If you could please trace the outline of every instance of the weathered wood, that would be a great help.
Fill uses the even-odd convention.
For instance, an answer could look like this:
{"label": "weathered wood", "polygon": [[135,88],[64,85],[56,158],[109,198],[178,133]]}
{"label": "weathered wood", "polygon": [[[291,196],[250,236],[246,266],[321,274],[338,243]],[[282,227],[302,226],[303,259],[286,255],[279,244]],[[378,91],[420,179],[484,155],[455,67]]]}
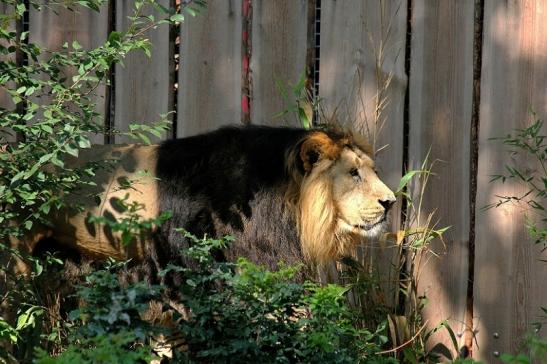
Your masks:
{"label": "weathered wood", "polygon": [[335,119],[342,124],[353,128],[367,136],[376,150],[383,149],[376,157],[381,176],[395,189],[401,176],[402,162],[403,115],[406,78],[404,71],[405,36],[406,32],[406,1],[366,2],[355,0],[341,2],[332,0],[322,1],[321,20],[321,32],[319,96],[323,101],[324,115],[328,121]]}
{"label": "weathered wood", "polygon": [[[337,122],[363,133],[373,145],[377,153],[376,160],[380,176],[393,190],[397,187],[401,175],[403,160],[403,126],[404,100],[407,81],[404,68],[407,2],[403,1],[368,2],[356,0],[346,1],[327,0],[321,2],[321,32],[319,96],[322,100],[322,121]],[[398,262],[398,247],[391,244],[381,249],[373,248],[364,252],[364,258],[381,272],[387,301],[391,304],[395,304],[398,287],[398,276],[393,268]],[[400,204],[392,211],[393,230],[398,230],[400,222]]]}
{"label": "weathered wood", "polygon": [[242,8],[241,0],[216,0],[208,2],[208,6],[206,11],[194,18],[187,16],[182,26],[181,37],[177,130],[178,137],[193,135],[215,129],[221,125],[232,124],[237,124],[241,122],[241,81],[242,73],[241,69],[242,20],[241,16]]}
{"label": "weathered wood", "polygon": [[[283,118],[275,116],[294,105],[296,101],[290,88],[299,82],[300,76],[305,75],[306,69],[308,3],[307,0],[283,0],[279,1],[259,0],[252,3],[252,52],[250,64],[252,81],[251,120],[252,124],[283,125],[300,125],[298,120],[292,113]],[[280,86],[287,88],[289,99],[285,101],[279,88]]]}
{"label": "weathered wood", "polygon": [[[429,162],[436,161],[434,165],[434,176],[429,179],[423,198],[422,211],[417,211],[419,219],[418,226],[423,226],[430,212],[435,212],[432,222],[438,228],[451,226],[444,236],[444,244],[438,240],[433,242],[429,248],[440,257],[429,255],[415,275],[418,282],[418,294],[426,296],[429,302],[423,313],[424,319],[428,320],[430,330],[446,319],[455,333],[463,333],[466,311],[470,210],[469,193],[470,163],[470,129],[472,113],[473,87],[473,67],[474,3],[470,1],[461,2],[441,1],[430,2],[421,0],[413,2],[410,80],[409,127],[409,151],[410,169],[420,169],[423,160],[429,155]],[[433,336],[430,345],[442,344],[455,355],[459,348],[455,348],[446,329]]]}
{"label": "weathered wood", "polygon": [[[133,51],[125,58],[123,66],[117,65],[115,71],[115,98],[114,127],[118,130],[125,132],[129,130],[129,125],[133,123],[142,124],[151,124],[160,120],[160,115],[168,112],[169,99],[173,93],[169,80],[169,28],[166,23],[146,32],[145,37],[151,42],[151,58],[147,57],[143,51]],[[116,0],[116,29],[121,30],[126,30],[129,23],[128,16],[134,16],[134,1],[126,0]],[[134,140],[125,136],[115,136],[115,143],[134,142]],[[167,15],[147,8],[143,13],[152,14],[158,19]],[[169,7],[169,0],[163,0],[159,2],[165,7]]]}
{"label": "weathered wood", "polygon": [[[513,159],[502,144],[488,139],[494,137],[503,137],[517,128],[529,126],[531,118],[528,108],[533,108],[543,120],[547,114],[547,23],[544,18],[547,11],[547,0],[531,1],[485,1],[481,95],[477,207],[483,207],[498,200],[495,195],[518,196],[526,191],[521,184],[511,180],[503,184],[489,182],[492,175],[503,173],[504,165],[515,163],[525,172],[540,171],[540,165],[530,158]],[[508,205],[477,213],[476,224],[476,247],[474,297],[478,350],[476,357],[490,363],[500,362],[493,353],[517,352],[526,332],[531,330],[531,323],[536,321],[541,314],[540,307],[547,307],[547,264],[538,260],[546,258],[545,253],[541,254],[539,246],[534,246],[526,231],[523,210],[517,206]]]}
{"label": "weathered wood", "polygon": [[[32,7],[30,9],[29,39],[31,43],[35,43],[50,51],[59,51],[66,42],[70,47],[75,40],[86,50],[96,48],[105,42],[107,38],[108,25],[107,6],[103,6],[100,13],[77,5],[74,10],[65,9],[59,6],[54,6],[50,8],[45,7],[38,11]],[[100,85],[94,92],[94,99],[96,103],[96,110],[104,119],[106,100],[105,101],[106,85]],[[95,135],[91,137],[93,143],[102,143],[104,139],[103,135]],[[101,124],[104,120],[96,120]]]}

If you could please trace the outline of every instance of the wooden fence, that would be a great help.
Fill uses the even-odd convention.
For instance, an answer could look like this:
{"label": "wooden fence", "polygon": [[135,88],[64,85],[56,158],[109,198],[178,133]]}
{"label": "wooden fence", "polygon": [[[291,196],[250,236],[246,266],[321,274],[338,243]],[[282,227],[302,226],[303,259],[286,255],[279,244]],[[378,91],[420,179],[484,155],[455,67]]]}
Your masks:
{"label": "wooden fence", "polygon": [[[490,184],[490,176],[500,172],[510,156],[499,143],[488,140],[529,124],[531,107],[544,119],[547,109],[547,0],[384,0],[210,0],[207,11],[195,18],[189,16],[179,29],[160,27],[149,34],[154,47],[151,60],[140,54],[131,55],[123,67],[116,67],[113,87],[98,90],[98,110],[119,130],[131,123],[157,120],[160,114],[175,110],[174,130],[177,137],[192,135],[226,124],[241,123],[280,125],[297,123],[294,119],[274,117],[288,106],[276,84],[295,84],[306,69],[310,88],[321,100],[323,113],[368,134],[376,149],[385,146],[377,156],[381,177],[395,188],[405,168],[417,168],[428,153],[431,160],[438,160],[424,200],[425,211],[435,210],[440,226],[451,226],[445,237],[445,246],[433,244],[440,257],[430,259],[423,269],[417,290],[431,301],[423,313],[432,327],[446,318],[457,335],[460,346],[472,347],[473,357],[493,363],[498,361],[498,353],[518,351],[521,340],[547,304],[547,264],[540,262],[541,253],[526,234],[523,213],[512,205],[485,211],[481,208],[497,200],[495,196],[523,193],[518,184]],[[44,10],[29,13],[30,40],[52,49],[76,39],[86,47],[95,47],[105,40],[109,30],[123,27],[133,1],[113,0],[99,13]],[[445,330],[434,338],[452,347]],[[518,161],[532,171],[540,167],[532,160]],[[393,254],[386,252],[378,261],[388,264]]]}

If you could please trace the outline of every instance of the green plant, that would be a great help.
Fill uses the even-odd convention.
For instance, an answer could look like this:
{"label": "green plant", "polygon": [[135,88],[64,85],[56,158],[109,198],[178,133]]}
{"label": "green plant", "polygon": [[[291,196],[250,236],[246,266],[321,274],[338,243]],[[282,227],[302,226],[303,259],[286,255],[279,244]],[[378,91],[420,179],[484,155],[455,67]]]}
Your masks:
{"label": "green plant", "polygon": [[535,335],[529,335],[526,339],[523,347],[520,354],[513,355],[505,353],[501,355],[501,359],[504,363],[515,364],[547,363],[547,340],[538,336],[539,335],[533,334]]}
{"label": "green plant", "polygon": [[61,355],[54,357],[49,356],[47,352],[38,348],[36,352],[36,358],[33,363],[42,364],[61,364],[88,363],[92,364],[99,363],[114,363],[129,364],[147,362],[157,358],[152,352],[149,346],[135,344],[135,337],[133,333],[129,331],[123,331],[118,333],[96,337],[83,339],[76,345],[69,345]]}
{"label": "green plant", "polygon": [[538,164],[539,168],[527,168],[521,163],[515,162],[505,165],[505,173],[492,176],[491,182],[499,181],[503,183],[510,181],[514,181],[525,187],[525,191],[519,196],[498,196],[498,202],[486,206],[487,209],[507,204],[517,204],[524,207],[526,211],[526,226],[530,235],[536,244],[541,245],[543,250],[547,249],[547,145],[546,141],[547,137],[545,133],[542,120],[532,113],[533,121],[529,127],[515,130],[513,134],[509,134],[504,137],[491,139],[500,141],[509,148],[512,158],[526,158]]}
{"label": "green plant", "polygon": [[[397,325],[409,331],[407,335],[401,335],[406,338],[415,337],[403,351],[404,358],[410,362],[427,361],[436,362],[440,360],[437,354],[429,350],[427,346],[432,347],[431,343],[427,344],[433,334],[441,330],[445,330],[450,338],[453,347],[446,350],[455,352],[459,351],[456,336],[447,320],[433,323],[429,323],[433,328],[427,330],[428,323],[423,320],[422,313],[424,307],[429,304],[428,297],[418,294],[418,287],[422,268],[432,256],[439,256],[437,252],[430,247],[434,241],[440,242],[441,250],[445,247],[443,236],[450,228],[450,226],[439,226],[440,221],[435,220],[435,211],[427,211],[424,207],[424,199],[427,193],[429,179],[434,175],[433,170],[437,161],[431,161],[428,152],[419,169],[408,171],[401,179],[395,194],[403,197],[405,205],[405,221],[404,230],[397,233],[396,239],[399,246],[401,259],[400,264],[401,269],[399,294],[404,298],[405,306],[405,325]],[[422,334],[418,335],[421,330]]]}
{"label": "green plant", "polygon": [[79,307],[71,311],[64,326],[66,337],[61,354],[55,357],[50,357],[48,352],[42,349],[37,349],[37,363],[69,363],[75,360],[80,363],[115,362],[133,363],[142,360],[148,361],[154,356],[150,344],[154,337],[166,332],[165,328],[156,326],[143,318],[150,307],[150,302],[154,300],[161,301],[163,291],[161,287],[142,282],[131,283],[124,285],[120,283],[119,276],[124,273],[128,263],[108,261],[103,268],[97,270],[86,276],[84,282],[76,286],[76,296],[80,303]]}
{"label": "green plant", "polygon": [[[63,6],[75,11],[82,6],[98,11],[107,0],[51,1],[45,3],[41,1],[1,0],[6,13],[0,14],[0,91],[8,100],[0,109],[0,249],[1,303],[2,309],[7,306],[15,317],[0,316],[0,357],[9,360],[30,360],[34,346],[49,336],[43,322],[53,320],[45,307],[45,296],[39,292],[39,282],[47,265],[43,261],[11,247],[10,240],[21,236],[39,225],[48,225],[48,216],[56,210],[67,207],[63,197],[85,184],[90,184],[96,170],[105,166],[99,163],[87,165],[82,168],[72,168],[64,163],[67,156],[77,157],[80,149],[90,148],[92,135],[108,132],[129,135],[143,142],[150,142],[147,133],[157,136],[168,128],[167,114],[155,125],[132,125],[129,131],[105,130],[102,118],[96,111],[95,93],[100,85],[108,84],[110,69],[129,53],[138,50],[150,55],[150,45],[146,35],[147,31],[163,23],[177,23],[183,20],[183,11],[193,16],[204,4],[203,0],[185,2],[182,10],[168,9],[155,0],[138,0],[133,3],[135,11],[126,30],[110,33],[106,42],[95,49],[84,50],[78,41],[64,44],[60,50],[52,52],[29,41],[29,33],[18,29],[29,6],[38,11],[44,7],[54,10]],[[16,269],[23,262],[32,269],[28,276],[20,275]],[[162,16],[156,17],[146,15],[154,7]],[[128,206],[137,214],[139,206]],[[127,226],[134,227],[134,221],[129,221]],[[127,236],[135,232],[130,228]],[[150,225],[156,221],[143,222]]]}
{"label": "green plant", "polygon": [[[532,121],[529,127],[514,130],[514,132],[503,137],[492,138],[491,140],[500,141],[509,148],[513,162],[504,165],[505,169],[504,173],[492,176],[491,181],[505,183],[509,181],[516,183],[525,188],[521,195],[497,195],[498,201],[486,206],[485,209],[495,208],[507,204],[512,204],[522,207],[525,212],[525,225],[530,236],[543,252],[547,249],[547,147],[545,130],[543,121],[532,112]],[[514,364],[519,363],[525,364],[534,362],[545,363],[547,356],[547,339],[539,335],[541,329],[547,318],[547,308],[541,307],[542,314],[541,321],[534,323],[535,333],[529,335],[525,340],[523,348],[519,354],[514,355],[506,353],[501,356],[502,362]],[[522,163],[523,159],[536,164],[538,168],[528,168],[530,164]]]}
{"label": "green plant", "polygon": [[[264,363],[309,362],[350,363],[360,362],[375,363],[398,363],[394,357],[380,353],[387,341],[385,324],[373,330],[355,327],[356,312],[347,305],[346,295],[348,288],[336,285],[319,286],[311,283],[299,284],[292,281],[298,267],[284,267],[273,273],[242,258],[236,263],[218,262],[213,259],[213,250],[228,246],[232,239],[199,239],[185,232],[191,244],[184,253],[195,262],[192,268],[171,264],[160,275],[170,276],[179,282],[166,293],[159,287],[141,282],[121,284],[118,276],[125,273],[127,263],[108,262],[104,267],[86,276],[85,281],[77,286],[76,296],[81,305],[71,312],[65,325],[66,339],[62,351],[54,357],[44,349],[37,349],[35,362],[40,363],[65,363],[77,361],[82,363],[119,362],[131,363],[151,359],[154,355],[152,342],[160,335],[177,338],[183,349],[174,351],[173,362],[245,362],[254,361]],[[151,302],[165,302],[165,293],[184,305],[184,310],[174,310],[173,319],[164,326],[145,318]],[[160,312],[164,313],[175,306],[164,304]]]}
{"label": "green plant", "polygon": [[265,363],[302,362],[330,362],[334,363],[375,362],[396,362],[393,358],[377,355],[387,341],[385,325],[371,331],[354,326],[356,313],[347,306],[346,296],[347,288],[335,285],[320,286],[311,283],[299,284],[291,281],[298,268],[285,266],[276,272],[271,272],[240,258],[237,263],[217,262],[212,259],[210,251],[227,246],[229,239],[199,239],[186,232],[185,237],[191,242],[190,248],[183,253],[195,260],[197,266],[191,268],[169,265],[162,275],[177,274],[180,279],[178,291],[181,303],[188,309],[188,317],[179,321],[178,328],[188,350],[178,353],[178,360],[193,362],[248,362],[253,361]]}
{"label": "green plant", "polygon": [[[0,32],[0,53],[7,57],[0,65],[0,82],[3,92],[10,97],[13,108],[0,109],[0,141],[2,148],[0,155],[0,237],[19,236],[29,230],[37,223],[47,223],[47,216],[51,210],[64,207],[63,195],[80,187],[84,176],[93,176],[95,169],[87,168],[74,169],[65,165],[64,157],[68,155],[77,156],[80,148],[89,148],[91,135],[105,132],[101,116],[95,111],[94,92],[100,84],[108,83],[108,73],[113,64],[120,63],[129,52],[140,49],[149,55],[150,45],[145,36],[146,31],[169,19],[172,13],[152,0],[140,0],[135,2],[135,13],[130,19],[130,25],[126,31],[110,33],[107,42],[96,49],[84,50],[77,41],[64,45],[61,51],[50,52],[32,43],[27,42],[28,32],[19,34],[7,26],[21,19],[27,9],[23,1],[7,1],[14,6],[14,13],[2,16]],[[149,141],[143,131],[157,135],[169,126],[165,119],[154,126],[131,126],[132,131],[144,141]],[[145,5],[157,7],[165,13],[166,20],[143,15]],[[62,2],[70,7],[76,4],[96,9],[105,1]],[[24,54],[31,62],[27,65],[18,64],[14,55],[18,52]],[[5,144],[13,133],[18,136],[17,143]],[[31,2],[32,7],[40,8],[39,3]],[[49,6],[60,5],[52,2]]]}
{"label": "green plant", "polygon": [[[317,125],[313,125],[313,117],[318,108],[319,100],[314,98],[308,87],[308,79],[305,71],[303,72],[300,77],[297,83],[285,85],[280,80],[276,80],[276,85],[284,101],[287,106],[284,110],[274,116],[274,117],[283,118],[288,115],[292,114],[296,120],[303,128],[308,129]],[[287,89],[289,87],[291,95]]]}

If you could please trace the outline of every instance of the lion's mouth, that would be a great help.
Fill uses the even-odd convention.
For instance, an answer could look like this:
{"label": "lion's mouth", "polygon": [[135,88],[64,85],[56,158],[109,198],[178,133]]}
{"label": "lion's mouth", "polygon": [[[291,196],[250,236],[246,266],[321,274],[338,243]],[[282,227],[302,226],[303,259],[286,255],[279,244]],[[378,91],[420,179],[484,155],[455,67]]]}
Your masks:
{"label": "lion's mouth", "polygon": [[381,225],[382,225],[386,222],[387,218],[386,215],[383,215],[378,221],[371,223],[367,223],[357,224],[353,225],[354,228],[359,229],[364,231],[368,231],[380,226]]}

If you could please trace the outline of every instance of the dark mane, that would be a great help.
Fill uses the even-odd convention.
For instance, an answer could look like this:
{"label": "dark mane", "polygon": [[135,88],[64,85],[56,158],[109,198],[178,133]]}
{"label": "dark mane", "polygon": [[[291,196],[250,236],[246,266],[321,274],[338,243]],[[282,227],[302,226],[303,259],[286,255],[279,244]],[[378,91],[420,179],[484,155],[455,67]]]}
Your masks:
{"label": "dark mane", "polygon": [[160,246],[167,248],[162,254],[158,252],[158,260],[166,260],[178,255],[181,247],[185,245],[184,238],[173,229],[181,227],[200,237],[205,234],[215,237],[231,235],[237,240],[222,258],[232,259],[238,256],[245,256],[254,261],[275,268],[279,260],[291,264],[300,264],[303,260],[293,214],[288,211],[283,198],[289,177],[286,167],[286,156],[309,131],[303,129],[248,126],[244,127],[225,127],[210,133],[186,138],[166,141],[159,147],[157,170],[161,211],[174,211],[174,218],[164,224],[159,234]]}

